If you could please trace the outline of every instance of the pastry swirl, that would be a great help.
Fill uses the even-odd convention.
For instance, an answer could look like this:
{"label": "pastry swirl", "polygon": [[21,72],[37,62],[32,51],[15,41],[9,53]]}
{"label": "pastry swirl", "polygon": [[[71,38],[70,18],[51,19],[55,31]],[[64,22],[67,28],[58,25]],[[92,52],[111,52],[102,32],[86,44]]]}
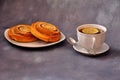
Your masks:
{"label": "pastry swirl", "polygon": [[20,24],[22,25],[17,25],[12,27],[8,30],[8,34],[9,38],[19,42],[32,42],[37,40],[37,38],[32,35],[30,31],[30,26],[28,25]]}
{"label": "pastry swirl", "polygon": [[55,42],[59,40],[60,40],[61,36],[60,30],[55,26],[52,24],[45,22],[36,22],[32,24],[31,29],[31,33],[38,38],[46,42]]}

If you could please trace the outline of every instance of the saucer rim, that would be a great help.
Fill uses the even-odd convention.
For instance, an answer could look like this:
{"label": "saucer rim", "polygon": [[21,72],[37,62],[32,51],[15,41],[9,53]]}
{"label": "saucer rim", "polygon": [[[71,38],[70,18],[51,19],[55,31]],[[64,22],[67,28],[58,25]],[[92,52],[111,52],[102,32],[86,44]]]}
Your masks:
{"label": "saucer rim", "polygon": [[106,49],[102,50],[97,52],[97,54],[89,54],[87,51],[83,50],[82,51],[83,48],[81,46],[81,49],[81,50],[75,47],[77,46],[73,45],[73,49],[78,52],[86,55],[96,55],[103,54],[109,50],[110,48],[110,46],[106,43],[104,42],[102,47],[105,46],[106,46]]}

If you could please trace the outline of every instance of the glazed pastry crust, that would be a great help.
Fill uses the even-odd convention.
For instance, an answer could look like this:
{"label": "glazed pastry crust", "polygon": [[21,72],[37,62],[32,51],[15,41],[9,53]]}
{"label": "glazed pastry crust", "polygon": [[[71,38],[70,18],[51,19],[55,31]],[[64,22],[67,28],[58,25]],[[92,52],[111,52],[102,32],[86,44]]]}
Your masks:
{"label": "glazed pastry crust", "polygon": [[30,26],[29,25],[19,24],[21,25],[17,25],[12,27],[8,30],[8,35],[10,39],[20,42],[32,42],[37,40],[37,38],[32,35],[30,31]]}
{"label": "glazed pastry crust", "polygon": [[36,22],[32,24],[31,29],[31,33],[35,36],[41,40],[45,41],[46,42],[55,42],[59,40],[60,40],[61,36],[60,30],[54,25],[47,22]]}

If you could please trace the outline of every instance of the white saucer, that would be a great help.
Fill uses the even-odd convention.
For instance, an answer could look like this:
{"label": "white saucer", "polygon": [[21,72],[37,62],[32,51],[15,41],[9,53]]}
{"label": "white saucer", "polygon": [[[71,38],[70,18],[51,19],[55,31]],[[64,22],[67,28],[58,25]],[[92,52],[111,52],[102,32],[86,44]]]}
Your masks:
{"label": "white saucer", "polygon": [[101,46],[101,50],[100,48],[96,53],[97,54],[90,54],[83,48],[78,45],[75,45],[73,46],[74,50],[75,50],[81,53],[88,55],[95,55],[102,54],[109,50],[109,48],[110,48],[108,44],[104,43],[102,47]]}

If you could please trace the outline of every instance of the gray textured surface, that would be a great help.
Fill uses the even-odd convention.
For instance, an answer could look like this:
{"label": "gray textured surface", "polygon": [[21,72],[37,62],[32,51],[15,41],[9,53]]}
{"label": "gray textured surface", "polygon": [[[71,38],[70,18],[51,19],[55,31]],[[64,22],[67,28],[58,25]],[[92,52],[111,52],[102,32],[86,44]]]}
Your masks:
{"label": "gray textured surface", "polygon": [[[119,36],[120,30],[120,0],[0,0],[0,80],[120,80],[120,34]],[[110,44],[111,49],[107,52],[109,54],[99,56],[97,57],[90,57],[82,55],[78,52],[74,51],[72,47],[66,40],[56,45],[50,47],[34,49],[24,48],[18,47],[13,45],[6,41],[3,34],[5,29],[6,29],[14,25],[23,23],[28,24],[35,22],[36,21],[47,21],[54,24],[60,28],[62,32],[66,35],[66,37],[72,36],[72,37],[76,38],[76,27],[83,24],[88,23],[94,23],[103,25],[107,27],[108,28],[108,32],[106,38],[106,43]]]}

